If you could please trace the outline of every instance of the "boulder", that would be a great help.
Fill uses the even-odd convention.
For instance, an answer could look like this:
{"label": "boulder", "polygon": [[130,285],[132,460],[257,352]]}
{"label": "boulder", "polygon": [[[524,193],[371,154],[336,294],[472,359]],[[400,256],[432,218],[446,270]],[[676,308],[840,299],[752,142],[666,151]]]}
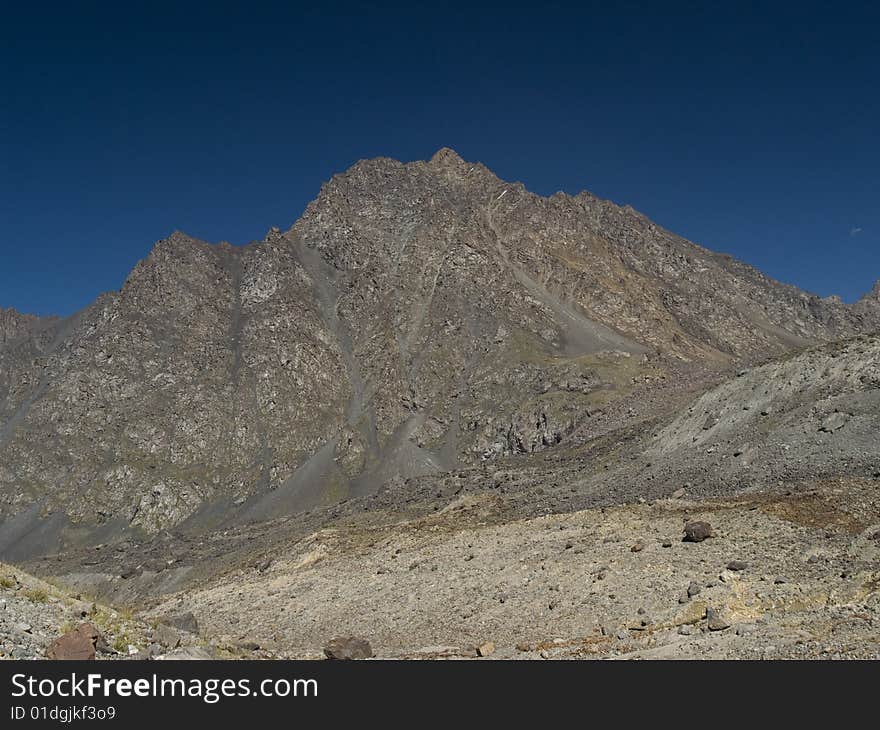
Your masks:
{"label": "boulder", "polygon": [[197,620],[191,612],[183,612],[185,613],[162,617],[161,622],[176,629],[196,635],[200,634],[200,628]]}
{"label": "boulder", "polygon": [[153,637],[156,642],[169,649],[175,649],[181,644],[181,637],[176,629],[163,623],[159,623],[153,631]]}
{"label": "boulder", "polygon": [[685,524],[683,542],[701,542],[710,537],[714,537],[714,532],[710,524],[704,521],[692,521]]}
{"label": "boulder", "polygon": [[373,652],[370,643],[365,639],[357,637],[338,637],[331,640],[324,649],[324,653],[327,659],[336,660],[354,660],[372,658]]}
{"label": "boulder", "polygon": [[489,656],[490,654],[494,653],[496,647],[495,646],[494,642],[488,641],[477,647],[477,652],[478,656],[483,657]]}
{"label": "boulder", "polygon": [[92,623],[82,623],[76,628],[64,634],[49,645],[46,650],[46,658],[53,660],[94,660],[96,655],[96,649],[98,642],[102,640],[101,634]]}
{"label": "boulder", "polygon": [[155,657],[156,659],[167,660],[213,660],[215,657],[207,650],[201,647],[181,647],[162,655]]}
{"label": "boulder", "polygon": [[723,609],[718,609],[710,607],[706,609],[707,626],[710,631],[719,631],[727,629],[732,625],[729,617],[729,612]]}
{"label": "boulder", "polygon": [[834,412],[823,419],[820,425],[819,431],[823,432],[832,433],[839,430],[844,427],[850,418],[847,414],[839,412]]}

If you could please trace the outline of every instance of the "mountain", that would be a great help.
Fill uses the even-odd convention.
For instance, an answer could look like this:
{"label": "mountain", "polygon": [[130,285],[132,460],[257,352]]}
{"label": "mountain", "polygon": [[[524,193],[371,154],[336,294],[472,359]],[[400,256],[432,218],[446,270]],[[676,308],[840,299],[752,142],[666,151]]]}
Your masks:
{"label": "mountain", "polygon": [[271,229],[264,240],[240,247],[209,244],[175,232],[136,265],[120,291],[106,294],[73,318],[45,321],[0,311],[0,552],[16,558],[126,536],[136,540],[171,529],[202,533],[367,498],[385,489],[403,495],[423,477],[487,470],[489,463],[526,465],[539,456],[558,460],[557,474],[583,469],[583,450],[609,434],[660,418],[669,408],[744,366],[880,329],[878,290],[853,306],[811,295],[666,231],[637,212],[587,194],[540,197],[443,148],[429,160],[404,164],[385,158],[362,161],[329,181],[290,230]]}

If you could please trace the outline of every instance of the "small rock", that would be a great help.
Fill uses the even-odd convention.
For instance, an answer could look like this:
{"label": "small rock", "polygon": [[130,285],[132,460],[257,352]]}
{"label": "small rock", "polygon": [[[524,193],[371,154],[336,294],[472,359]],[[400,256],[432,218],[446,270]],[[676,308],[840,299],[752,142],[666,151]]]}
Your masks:
{"label": "small rock", "polygon": [[687,595],[692,598],[700,593],[703,587],[698,583],[693,580],[689,585],[687,589]]}
{"label": "small rock", "polygon": [[516,644],[516,650],[520,652],[528,652],[532,651],[532,645],[526,642],[521,642]]}
{"label": "small rock", "polygon": [[726,566],[728,570],[735,571],[742,571],[747,569],[749,565],[745,562],[740,560],[732,560]]}
{"label": "small rock", "polygon": [[636,543],[631,546],[630,550],[635,553],[640,552],[644,549],[644,545],[642,541],[637,541]]}
{"label": "small rock", "polygon": [[661,542],[661,546],[664,548],[671,548],[673,544],[672,540],[665,539]]}
{"label": "small rock", "polygon": [[687,491],[683,488],[678,488],[680,489],[676,489],[672,494],[671,497],[675,499],[680,499],[684,497]]}
{"label": "small rock", "polygon": [[164,617],[160,621],[169,626],[195,635],[199,634],[200,628],[197,620],[191,611]]}
{"label": "small rock", "polygon": [[494,653],[496,647],[494,643],[490,641],[484,643],[477,647],[477,652],[478,656],[483,657],[489,656],[490,654]]}
{"label": "small rock", "polygon": [[679,626],[677,634],[684,636],[688,636],[692,635],[693,631],[692,625],[686,624]]}
{"label": "small rock", "polygon": [[213,660],[214,656],[206,649],[201,647],[181,647],[162,655],[157,656],[156,659],[173,660]]}
{"label": "small rock", "polygon": [[730,622],[726,619],[722,610],[709,607],[706,612],[707,620],[707,625],[710,631],[719,631],[724,630],[730,627]]}
{"label": "small rock", "polygon": [[257,651],[261,649],[261,644],[252,640],[244,640],[235,643],[236,647],[245,651]]}
{"label": "small rock", "polygon": [[629,638],[629,632],[625,630],[621,629],[616,632],[616,635],[617,639],[622,640]]}
{"label": "small rock", "polygon": [[714,532],[710,524],[704,521],[693,521],[685,524],[683,542],[701,542],[710,537],[714,537]]}
{"label": "small rock", "polygon": [[355,637],[339,637],[331,640],[324,649],[324,653],[327,659],[338,660],[354,660],[372,658],[373,652],[370,644],[366,639]]}
{"label": "small rock", "polygon": [[787,579],[785,577],[779,576],[774,579],[774,584],[778,585],[787,583]]}
{"label": "small rock", "polygon": [[109,645],[103,635],[99,635],[98,639],[96,643],[96,649],[99,654],[113,655],[117,653],[115,649]]}
{"label": "small rock", "polygon": [[267,571],[272,565],[274,561],[273,557],[268,557],[256,564],[256,570],[261,573]]}
{"label": "small rock", "polygon": [[161,623],[158,624],[153,632],[153,638],[159,643],[168,649],[175,649],[181,644],[181,637],[177,630],[170,626]]}
{"label": "small rock", "polygon": [[819,429],[820,432],[834,433],[844,427],[849,420],[849,416],[846,414],[838,412],[834,412],[825,418],[821,423]]}

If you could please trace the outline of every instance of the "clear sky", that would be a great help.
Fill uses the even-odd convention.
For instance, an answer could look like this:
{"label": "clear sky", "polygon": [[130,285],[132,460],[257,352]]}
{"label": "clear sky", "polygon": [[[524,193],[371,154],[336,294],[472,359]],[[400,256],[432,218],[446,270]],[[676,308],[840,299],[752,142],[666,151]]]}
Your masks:
{"label": "clear sky", "polygon": [[366,156],[425,159],[445,145],[540,194],[586,190],[641,210],[660,224],[703,245],[733,254],[779,279],[823,295],[836,293],[853,302],[880,277],[880,42],[880,13],[868,3],[637,2],[497,4],[313,3],[311,10],[291,3],[158,2],[3,3],[0,19],[0,305],[37,313],[70,314],[121,282],[154,241],[177,229],[207,240],[239,244],[263,237],[270,226],[289,227],[330,176]]}

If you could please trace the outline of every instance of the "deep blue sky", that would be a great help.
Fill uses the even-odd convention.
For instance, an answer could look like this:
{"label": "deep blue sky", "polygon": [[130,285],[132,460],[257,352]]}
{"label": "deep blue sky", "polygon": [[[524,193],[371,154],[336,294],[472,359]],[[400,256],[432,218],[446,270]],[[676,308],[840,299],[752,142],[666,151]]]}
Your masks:
{"label": "deep blue sky", "polygon": [[880,278],[880,128],[878,14],[866,3],[588,3],[491,6],[338,4],[311,9],[255,1],[230,3],[133,3],[2,4],[0,24],[0,305],[38,313],[72,313],[104,290],[115,289],[154,242],[177,228],[210,241],[241,243],[262,237],[270,226],[289,227],[329,176],[371,155],[422,160],[444,145],[541,194],[585,190],[637,208],[668,228],[711,248],[726,251],[781,279],[823,295],[837,293],[852,302]]}

